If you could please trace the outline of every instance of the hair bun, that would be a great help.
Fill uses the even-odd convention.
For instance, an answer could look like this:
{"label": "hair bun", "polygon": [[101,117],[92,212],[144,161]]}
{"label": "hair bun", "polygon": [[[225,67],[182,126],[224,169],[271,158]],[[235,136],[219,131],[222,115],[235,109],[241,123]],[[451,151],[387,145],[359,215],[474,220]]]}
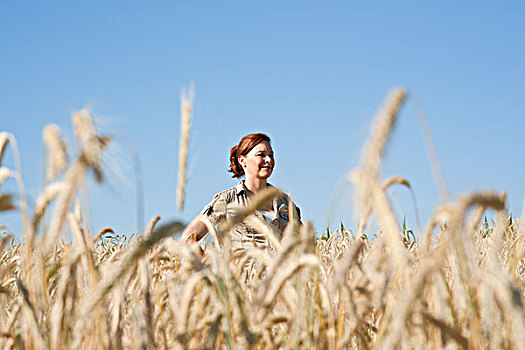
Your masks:
{"label": "hair bun", "polygon": [[239,146],[238,145],[234,145],[231,149],[230,154],[230,168],[228,171],[233,173],[232,177],[237,178],[238,178],[244,175],[244,171],[241,165],[238,160],[238,150]]}

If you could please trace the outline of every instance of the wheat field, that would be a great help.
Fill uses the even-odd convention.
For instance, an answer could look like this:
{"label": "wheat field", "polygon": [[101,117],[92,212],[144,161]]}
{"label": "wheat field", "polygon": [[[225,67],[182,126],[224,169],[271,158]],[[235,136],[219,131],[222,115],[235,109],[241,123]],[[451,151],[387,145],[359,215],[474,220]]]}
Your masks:
{"label": "wheat field", "polygon": [[[380,167],[390,134],[406,95],[402,89],[395,89],[389,95],[373,123],[369,139],[363,148],[361,163],[351,174],[356,190],[355,204],[359,225],[355,232],[342,227],[317,237],[311,224],[291,222],[280,242],[265,224],[254,219],[252,212],[276,195],[278,191],[267,191],[258,196],[235,219],[247,222],[267,236],[269,248],[245,250],[241,255],[232,256],[229,247],[229,232],[237,222],[226,222],[215,228],[208,222],[211,238],[202,259],[198,247],[178,241],[174,236],[184,228],[180,223],[158,225],[160,218],[156,216],[138,237],[127,237],[115,233],[108,227],[97,233],[89,232],[77,194],[89,170],[93,170],[97,179],[102,180],[102,153],[112,137],[98,134],[88,110],[73,113],[73,125],[80,150],[75,158],[68,161],[66,147],[58,127],[51,125],[44,130],[43,137],[47,152],[46,186],[42,191],[33,211],[29,211],[19,168],[1,164],[2,156],[9,151],[17,152],[15,136],[5,132],[0,133],[0,185],[11,177],[18,183],[19,209],[23,224],[23,243],[19,243],[3,228],[0,249],[0,349],[275,349],[459,349],[520,349],[525,347],[525,249],[523,221],[509,216],[505,193],[471,193],[436,208],[433,216],[417,235],[397,223],[386,192],[388,187],[397,184],[411,186],[403,177],[381,178]],[[13,210],[12,196],[0,192],[0,210]],[[364,231],[372,215],[380,225],[379,231],[372,233]],[[484,220],[487,209],[494,213],[494,220]],[[74,237],[70,242],[60,239],[65,233]]]}

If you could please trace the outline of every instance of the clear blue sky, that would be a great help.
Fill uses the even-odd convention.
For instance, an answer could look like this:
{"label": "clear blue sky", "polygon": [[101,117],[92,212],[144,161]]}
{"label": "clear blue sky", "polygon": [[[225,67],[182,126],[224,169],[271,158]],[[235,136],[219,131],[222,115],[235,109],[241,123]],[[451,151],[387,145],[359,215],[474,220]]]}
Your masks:
{"label": "clear blue sky", "polygon": [[[302,211],[305,220],[312,220],[317,230],[324,230],[330,201],[336,182],[358,164],[360,149],[368,134],[370,123],[390,87],[403,86],[423,105],[439,152],[448,189],[453,198],[465,192],[483,189],[507,190],[511,211],[521,213],[525,183],[523,153],[525,146],[525,5],[517,1],[420,2],[274,1],[245,2],[179,1],[49,1],[43,2],[1,1],[0,6],[0,129],[12,132],[18,138],[22,159],[23,175],[31,201],[36,200],[42,184],[42,128],[48,123],[58,123],[72,146],[71,111],[90,105],[101,132],[117,134],[114,144],[108,149],[106,183],[99,187],[89,180],[93,231],[108,226],[128,235],[136,229],[134,179],[128,139],[132,139],[141,159],[144,180],[146,220],[159,213],[164,220],[190,220],[211,198],[213,194],[236,184],[226,171],[229,148],[244,134],[261,131],[271,135],[278,165],[270,182],[290,192]],[[402,175],[409,179],[415,189],[424,222],[440,202],[411,101],[404,105],[383,165],[383,176]],[[196,93],[186,207],[181,215],[175,207],[175,195],[178,150],[180,90],[193,81]],[[405,214],[410,226],[416,226],[410,196],[403,187],[389,190],[400,221]],[[333,215],[333,223],[352,222],[352,188],[349,184],[343,191],[340,205]],[[20,215],[1,213],[0,222],[19,230]],[[15,192],[14,181],[10,180],[2,188],[5,192]],[[4,165],[13,166],[10,154]]]}

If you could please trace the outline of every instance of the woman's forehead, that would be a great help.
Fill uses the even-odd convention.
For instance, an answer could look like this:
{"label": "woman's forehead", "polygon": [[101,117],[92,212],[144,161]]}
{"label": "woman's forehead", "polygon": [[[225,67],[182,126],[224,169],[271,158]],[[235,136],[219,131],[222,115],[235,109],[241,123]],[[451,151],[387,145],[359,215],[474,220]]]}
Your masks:
{"label": "woman's forehead", "polygon": [[268,142],[264,141],[255,146],[252,150],[251,152],[267,151],[272,152],[273,152],[273,150],[271,146]]}

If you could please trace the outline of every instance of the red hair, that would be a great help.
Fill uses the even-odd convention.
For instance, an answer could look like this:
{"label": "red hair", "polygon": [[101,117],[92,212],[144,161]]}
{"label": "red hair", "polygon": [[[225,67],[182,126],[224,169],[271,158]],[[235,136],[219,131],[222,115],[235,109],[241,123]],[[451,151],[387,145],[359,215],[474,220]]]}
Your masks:
{"label": "red hair", "polygon": [[244,170],[238,160],[238,157],[246,155],[257,145],[262,142],[271,142],[270,137],[265,134],[261,133],[253,133],[247,135],[243,137],[239,143],[231,148],[230,155],[230,168],[228,171],[233,173],[232,178],[241,178],[244,174]]}

